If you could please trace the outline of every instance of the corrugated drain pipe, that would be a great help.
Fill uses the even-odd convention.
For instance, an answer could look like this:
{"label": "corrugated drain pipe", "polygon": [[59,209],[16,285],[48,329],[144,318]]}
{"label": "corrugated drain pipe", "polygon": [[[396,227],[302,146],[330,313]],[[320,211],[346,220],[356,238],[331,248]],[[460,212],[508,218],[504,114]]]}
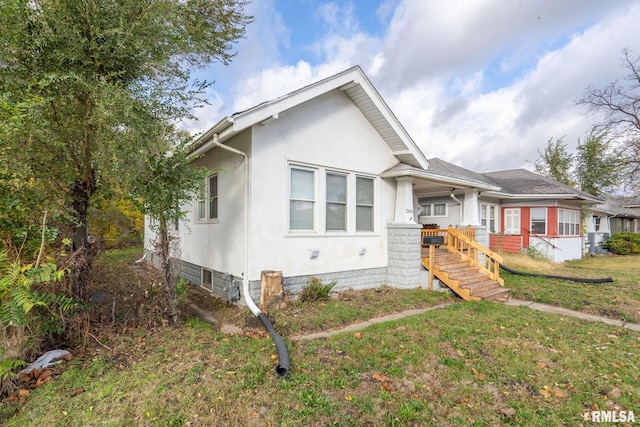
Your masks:
{"label": "corrugated drain pipe", "polygon": [[276,368],[276,374],[281,378],[285,378],[289,370],[289,354],[285,343],[283,339],[276,331],[268,317],[257,307],[250,294],[249,289],[249,280],[243,280],[243,294],[245,298],[245,301],[254,315],[260,319],[265,328],[269,333],[276,347],[278,355],[279,362]]}
{"label": "corrugated drain pipe", "polygon": [[250,217],[249,210],[249,169],[248,165],[249,157],[245,152],[226,145],[220,142],[218,133],[214,133],[212,142],[214,146],[221,148],[239,155],[243,156],[244,160],[245,176],[245,213],[246,217],[245,232],[245,271],[243,280],[242,291],[247,305],[254,315],[259,318],[265,328],[273,340],[277,350],[279,363],[276,367],[276,374],[281,378],[285,378],[289,370],[289,354],[285,343],[283,339],[276,331],[268,317],[257,307],[250,294],[249,289],[248,271],[249,251],[249,221]]}

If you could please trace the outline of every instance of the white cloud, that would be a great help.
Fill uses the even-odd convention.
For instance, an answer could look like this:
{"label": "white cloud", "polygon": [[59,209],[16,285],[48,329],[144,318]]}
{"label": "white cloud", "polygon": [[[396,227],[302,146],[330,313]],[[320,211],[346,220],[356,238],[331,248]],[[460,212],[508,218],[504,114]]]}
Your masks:
{"label": "white cloud", "polygon": [[[599,0],[550,0],[507,2],[500,0],[393,0],[383,1],[377,9],[378,19],[390,26],[372,35],[364,31],[352,3],[322,2],[315,13],[323,25],[323,35],[310,48],[317,58],[287,63],[282,52],[290,47],[289,33],[272,0],[250,3],[257,20],[248,28],[247,37],[238,47],[239,53],[233,64],[220,72],[221,93],[231,93],[233,98],[217,104],[227,114],[273,99],[357,64],[362,66],[396,115],[428,157],[439,157],[477,171],[504,169],[530,166],[549,139],[565,136],[568,144],[575,146],[576,139],[587,132],[593,119],[580,114],[582,110],[573,103],[583,94],[587,85],[601,86],[624,74],[619,62],[622,48],[628,47],[640,53],[640,5],[633,1],[604,2]],[[214,116],[216,109],[205,110],[206,117]]]}

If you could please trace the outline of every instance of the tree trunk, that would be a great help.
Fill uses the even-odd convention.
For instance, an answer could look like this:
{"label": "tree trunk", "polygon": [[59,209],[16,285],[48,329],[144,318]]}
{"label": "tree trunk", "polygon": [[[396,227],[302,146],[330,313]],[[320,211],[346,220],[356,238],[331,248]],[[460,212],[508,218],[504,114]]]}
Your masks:
{"label": "tree trunk", "polygon": [[158,235],[158,250],[160,257],[162,281],[162,284],[165,290],[166,299],[170,323],[175,326],[179,326],[179,313],[177,297],[175,286],[172,279],[172,266],[170,256],[170,237],[167,231],[166,221],[161,220]]}
{"label": "tree trunk", "polygon": [[88,235],[87,214],[91,195],[93,191],[92,185],[85,181],[76,181],[70,188],[72,224],[71,236],[73,253],[73,264],[71,265],[70,284],[70,290],[73,297],[82,300],[87,297],[87,286],[91,277],[92,266],[96,253],[87,240]]}

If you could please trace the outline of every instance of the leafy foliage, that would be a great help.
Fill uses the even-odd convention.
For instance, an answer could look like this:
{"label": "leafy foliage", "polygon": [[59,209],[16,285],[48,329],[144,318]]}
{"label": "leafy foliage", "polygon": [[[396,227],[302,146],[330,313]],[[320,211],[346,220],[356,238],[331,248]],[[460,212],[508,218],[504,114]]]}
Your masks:
{"label": "leafy foliage", "polygon": [[[227,63],[233,58],[232,44],[244,35],[245,27],[252,19],[244,13],[245,2],[241,0],[83,0],[4,0],[0,5],[0,172],[19,171],[19,178],[34,179],[33,187],[42,200],[51,200],[66,218],[65,232],[73,239],[73,250],[87,247],[88,208],[95,196],[119,185],[126,187],[139,179],[140,160],[166,151],[166,135],[175,133],[174,124],[192,116],[191,110],[204,102],[201,97],[209,83],[191,79],[192,72],[215,61]],[[77,284],[87,283],[93,252],[83,251],[71,273]],[[73,285],[74,293],[82,295],[83,289]]]}
{"label": "leafy foliage", "polygon": [[323,299],[328,299],[333,288],[337,283],[333,281],[327,284],[323,284],[321,280],[316,277],[312,277],[303,288],[298,297],[299,301],[304,302],[310,302]]}
{"label": "leafy foliage", "polygon": [[625,255],[640,254],[640,234],[630,232],[614,233],[608,240],[603,243],[603,247],[618,255]]}
{"label": "leafy foliage", "polygon": [[579,141],[577,148],[575,174],[581,190],[598,197],[605,196],[616,190],[621,180],[623,171],[622,164],[622,159],[618,151],[614,149],[612,142],[606,133],[599,133],[593,130],[583,141]]}
{"label": "leafy foliage", "polygon": [[174,284],[174,275],[172,271],[171,252],[171,247],[177,243],[170,227],[182,220],[186,220],[186,212],[181,211],[181,207],[188,201],[192,200],[204,181],[207,171],[190,164],[189,148],[188,141],[184,140],[171,151],[146,158],[144,173],[138,183],[133,188],[133,193],[140,204],[141,211],[150,216],[153,220],[150,225],[151,229],[156,232],[156,251],[159,255],[162,274],[163,286],[166,292],[168,305],[171,311],[170,315],[172,323],[177,324],[179,320],[178,304],[181,287]]}
{"label": "leafy foliage", "polygon": [[549,139],[543,152],[538,151],[541,157],[534,162],[535,172],[539,174],[553,179],[558,182],[571,186],[575,184],[571,176],[571,172],[573,159],[573,155],[567,151],[567,146],[563,138],[557,138],[554,143],[553,138]]}

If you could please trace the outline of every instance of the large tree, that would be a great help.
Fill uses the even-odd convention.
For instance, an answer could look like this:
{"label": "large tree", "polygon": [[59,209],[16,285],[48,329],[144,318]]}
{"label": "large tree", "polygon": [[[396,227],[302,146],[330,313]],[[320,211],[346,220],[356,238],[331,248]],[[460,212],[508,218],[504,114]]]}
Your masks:
{"label": "large tree", "polygon": [[603,197],[620,192],[620,184],[623,171],[621,167],[623,160],[613,144],[612,145],[607,133],[600,133],[596,131],[591,131],[584,139],[578,141],[577,150],[575,157],[575,175],[580,189],[598,197]]}
{"label": "large tree", "polygon": [[139,160],[166,140],[166,134],[173,124],[188,116],[208,83],[192,81],[191,71],[216,61],[227,63],[231,60],[233,43],[242,37],[251,18],[244,13],[245,1],[238,0],[3,0],[0,6],[0,118],[10,124],[0,127],[0,154],[27,174],[37,179],[49,197],[64,201],[70,233],[75,249],[82,250],[87,244],[87,213],[93,196],[117,182],[121,183],[135,178]]}
{"label": "large tree", "polygon": [[635,195],[640,195],[640,57],[633,57],[631,51],[623,49],[622,65],[628,73],[623,81],[615,80],[601,88],[588,87],[583,97],[577,101],[578,104],[587,106],[591,114],[598,115],[600,120],[596,126],[596,132],[601,133],[607,133],[611,144],[615,144],[623,150],[623,160],[624,175],[627,179],[627,191]]}
{"label": "large tree", "polygon": [[553,179],[561,183],[572,186],[576,183],[572,180],[572,173],[573,155],[568,152],[566,143],[563,142],[564,136],[553,141],[553,137],[549,139],[543,152],[538,151],[541,157],[534,162],[535,172],[539,174]]}

